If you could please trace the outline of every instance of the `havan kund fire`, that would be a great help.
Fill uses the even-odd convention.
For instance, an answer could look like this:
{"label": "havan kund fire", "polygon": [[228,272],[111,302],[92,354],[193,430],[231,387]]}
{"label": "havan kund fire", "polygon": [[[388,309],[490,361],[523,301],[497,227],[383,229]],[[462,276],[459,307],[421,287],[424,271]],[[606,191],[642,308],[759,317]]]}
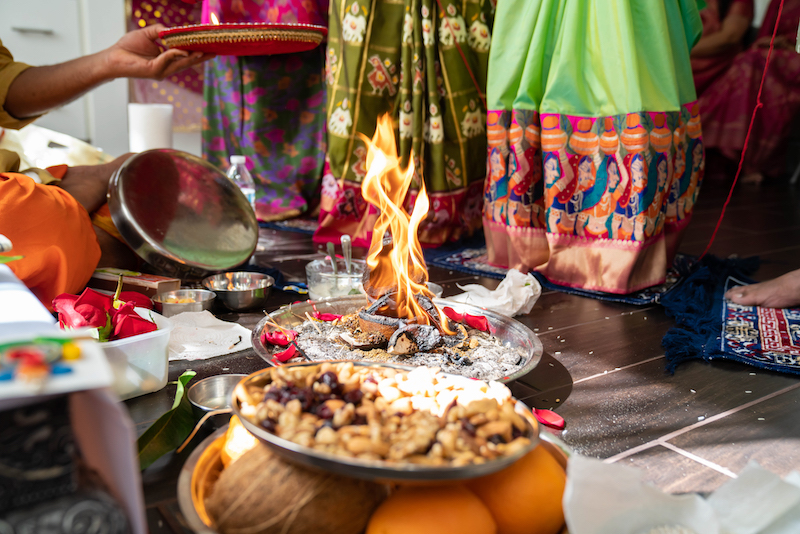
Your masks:
{"label": "havan kund fire", "polygon": [[291,330],[273,323],[261,333],[263,344],[275,346],[272,363],[307,360],[369,360],[438,367],[444,371],[485,380],[495,380],[511,374],[524,363],[525,355],[519,348],[506,346],[493,335],[493,328],[484,315],[462,313],[451,307],[441,308],[434,303],[434,296],[428,288],[428,274],[418,236],[419,225],[428,214],[429,202],[422,180],[411,214],[402,206],[416,173],[412,162],[404,170],[398,157],[391,118],[387,114],[379,119],[373,139],[363,138],[368,148],[366,161],[367,172],[362,185],[363,197],[379,209],[372,236],[363,283],[366,298],[362,308],[349,310],[341,316],[316,312]]}

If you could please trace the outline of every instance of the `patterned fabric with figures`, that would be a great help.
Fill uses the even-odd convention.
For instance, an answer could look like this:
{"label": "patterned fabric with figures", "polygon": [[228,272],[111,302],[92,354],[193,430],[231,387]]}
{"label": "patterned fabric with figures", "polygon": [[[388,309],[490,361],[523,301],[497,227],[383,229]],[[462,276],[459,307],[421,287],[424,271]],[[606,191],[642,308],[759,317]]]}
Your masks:
{"label": "patterned fabric with figures", "polygon": [[484,189],[483,221],[490,264],[525,271],[535,269],[556,285],[627,295],[664,282],[680,236],[689,221],[702,182],[705,162],[699,107],[691,76],[689,50],[702,29],[694,2],[669,0],[655,13],[647,0],[587,0],[583,8],[554,0],[511,0],[497,5],[487,90],[487,177]]}
{"label": "patterned fabric with figures", "polygon": [[368,246],[376,210],[361,199],[360,184],[366,173],[366,148],[359,135],[372,136],[379,116],[387,112],[393,113],[399,150],[403,165],[407,165],[412,158],[417,172],[406,202],[410,212],[422,179],[430,199],[430,210],[420,229],[420,240],[425,245],[438,245],[474,233],[481,225],[480,207],[482,186],[486,167],[483,157],[486,147],[484,98],[493,7],[491,0],[456,1],[452,0],[338,0],[331,2],[325,78],[328,86],[328,149],[322,188],[320,226],[315,235],[315,241],[337,241],[342,233],[351,234],[356,245]]}

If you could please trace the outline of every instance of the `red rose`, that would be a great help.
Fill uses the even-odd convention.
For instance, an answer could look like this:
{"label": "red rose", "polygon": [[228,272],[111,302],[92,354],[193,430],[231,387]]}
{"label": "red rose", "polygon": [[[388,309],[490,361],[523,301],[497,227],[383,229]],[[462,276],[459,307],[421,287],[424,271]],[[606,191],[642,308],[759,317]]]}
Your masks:
{"label": "red rose", "polygon": [[62,294],[53,299],[53,309],[57,312],[60,326],[69,328],[92,327],[102,328],[106,326],[108,319],[108,315],[113,308],[113,301],[112,297],[99,293],[87,287],[80,296],[68,294]]}
{"label": "red rose", "polygon": [[133,291],[124,291],[119,294],[118,299],[123,302],[132,302],[135,307],[139,307],[153,310],[154,305],[151,299],[145,295],[141,293]]}
{"label": "red rose", "polygon": [[112,322],[112,334],[110,339],[121,339],[157,330],[156,324],[138,315],[134,309],[133,303],[127,302],[113,313],[111,318]]}

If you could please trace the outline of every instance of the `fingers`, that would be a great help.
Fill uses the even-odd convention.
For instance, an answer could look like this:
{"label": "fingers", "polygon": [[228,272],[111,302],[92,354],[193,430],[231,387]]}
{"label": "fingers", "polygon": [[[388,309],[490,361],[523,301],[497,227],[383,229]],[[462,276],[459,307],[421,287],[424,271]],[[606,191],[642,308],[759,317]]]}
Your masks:
{"label": "fingers", "polygon": [[176,58],[172,59],[166,64],[162,74],[163,77],[167,77],[175,73],[203,62],[216,56],[212,54],[205,54],[201,52],[194,52],[185,57]]}

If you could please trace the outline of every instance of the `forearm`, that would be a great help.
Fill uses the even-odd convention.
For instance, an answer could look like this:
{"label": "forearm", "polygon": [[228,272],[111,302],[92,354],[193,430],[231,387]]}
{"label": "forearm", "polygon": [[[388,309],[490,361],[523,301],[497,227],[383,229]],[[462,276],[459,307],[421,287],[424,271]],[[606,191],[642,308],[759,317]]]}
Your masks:
{"label": "forearm", "polygon": [[750,25],[751,20],[744,16],[735,13],[729,15],[723,22],[721,30],[715,33],[702,37],[691,51],[691,57],[707,57],[722,54],[734,49],[739,46]]}
{"label": "forearm", "polygon": [[112,78],[104,51],[56,65],[36,67],[32,67],[22,72],[11,84],[3,107],[13,116],[20,119],[39,115],[77,99],[86,92]]}

